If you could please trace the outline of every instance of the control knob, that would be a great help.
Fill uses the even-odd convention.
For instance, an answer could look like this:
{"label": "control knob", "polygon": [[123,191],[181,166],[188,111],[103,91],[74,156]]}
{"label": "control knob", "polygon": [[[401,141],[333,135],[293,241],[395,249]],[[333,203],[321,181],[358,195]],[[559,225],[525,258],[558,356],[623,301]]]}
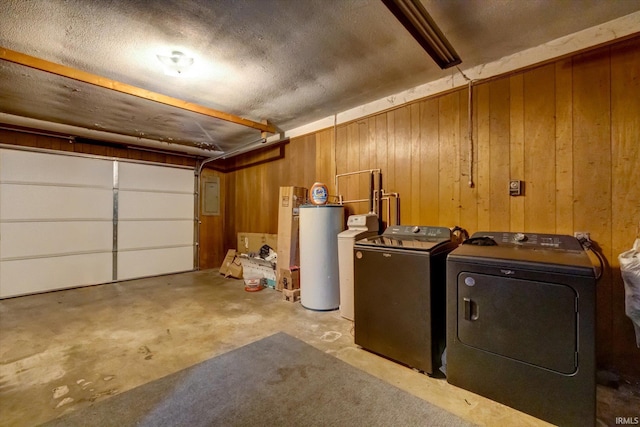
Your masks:
{"label": "control knob", "polygon": [[523,242],[527,240],[527,236],[523,233],[516,233],[514,236],[514,240],[517,242]]}
{"label": "control knob", "polygon": [[420,227],[418,226],[414,226],[411,231],[412,231],[412,233],[416,234],[420,232]]}

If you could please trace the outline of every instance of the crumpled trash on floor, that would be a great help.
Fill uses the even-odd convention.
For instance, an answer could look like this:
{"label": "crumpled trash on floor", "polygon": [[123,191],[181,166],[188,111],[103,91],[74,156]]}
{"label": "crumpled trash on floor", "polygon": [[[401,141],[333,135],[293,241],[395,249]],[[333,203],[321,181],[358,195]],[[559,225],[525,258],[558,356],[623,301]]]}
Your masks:
{"label": "crumpled trash on floor", "polygon": [[625,288],[625,314],[630,318],[633,323],[636,337],[636,343],[638,348],[640,348],[640,239],[636,239],[634,243],[633,248],[620,254],[618,258],[620,264],[620,268]]}
{"label": "crumpled trash on floor", "polygon": [[265,244],[260,249],[259,257],[268,261],[272,261],[276,259],[277,255],[275,251],[269,246]]}

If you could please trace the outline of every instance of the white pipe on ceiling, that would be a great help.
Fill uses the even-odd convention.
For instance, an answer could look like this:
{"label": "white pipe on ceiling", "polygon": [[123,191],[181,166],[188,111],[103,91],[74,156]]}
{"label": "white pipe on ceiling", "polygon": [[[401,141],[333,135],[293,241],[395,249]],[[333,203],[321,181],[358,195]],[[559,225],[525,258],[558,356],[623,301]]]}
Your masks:
{"label": "white pipe on ceiling", "polygon": [[113,133],[68,125],[51,122],[4,113],[0,113],[0,123],[31,128],[64,134],[71,136],[81,137],[109,142],[113,142],[177,152],[206,157],[224,155],[223,151],[206,150],[195,147],[179,144]]}

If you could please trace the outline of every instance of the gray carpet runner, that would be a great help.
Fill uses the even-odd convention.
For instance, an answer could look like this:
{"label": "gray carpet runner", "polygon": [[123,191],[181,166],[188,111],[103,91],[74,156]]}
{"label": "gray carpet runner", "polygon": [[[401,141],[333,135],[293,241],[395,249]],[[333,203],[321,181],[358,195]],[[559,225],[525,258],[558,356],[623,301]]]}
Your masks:
{"label": "gray carpet runner", "polygon": [[47,423],[46,426],[293,426],[467,426],[473,425],[443,410],[284,333],[278,333],[105,400]]}

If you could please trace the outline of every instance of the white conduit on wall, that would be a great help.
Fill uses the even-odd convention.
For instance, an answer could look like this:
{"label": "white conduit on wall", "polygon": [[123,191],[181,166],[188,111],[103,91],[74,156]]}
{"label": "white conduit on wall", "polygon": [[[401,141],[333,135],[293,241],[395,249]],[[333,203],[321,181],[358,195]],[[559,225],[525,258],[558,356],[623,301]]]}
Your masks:
{"label": "white conduit on wall", "polygon": [[469,147],[468,160],[469,164],[468,171],[469,176],[468,179],[468,184],[469,188],[474,188],[473,171],[474,150],[473,131],[473,99],[472,94],[473,84],[473,80],[469,80],[468,85],[468,129]]}

